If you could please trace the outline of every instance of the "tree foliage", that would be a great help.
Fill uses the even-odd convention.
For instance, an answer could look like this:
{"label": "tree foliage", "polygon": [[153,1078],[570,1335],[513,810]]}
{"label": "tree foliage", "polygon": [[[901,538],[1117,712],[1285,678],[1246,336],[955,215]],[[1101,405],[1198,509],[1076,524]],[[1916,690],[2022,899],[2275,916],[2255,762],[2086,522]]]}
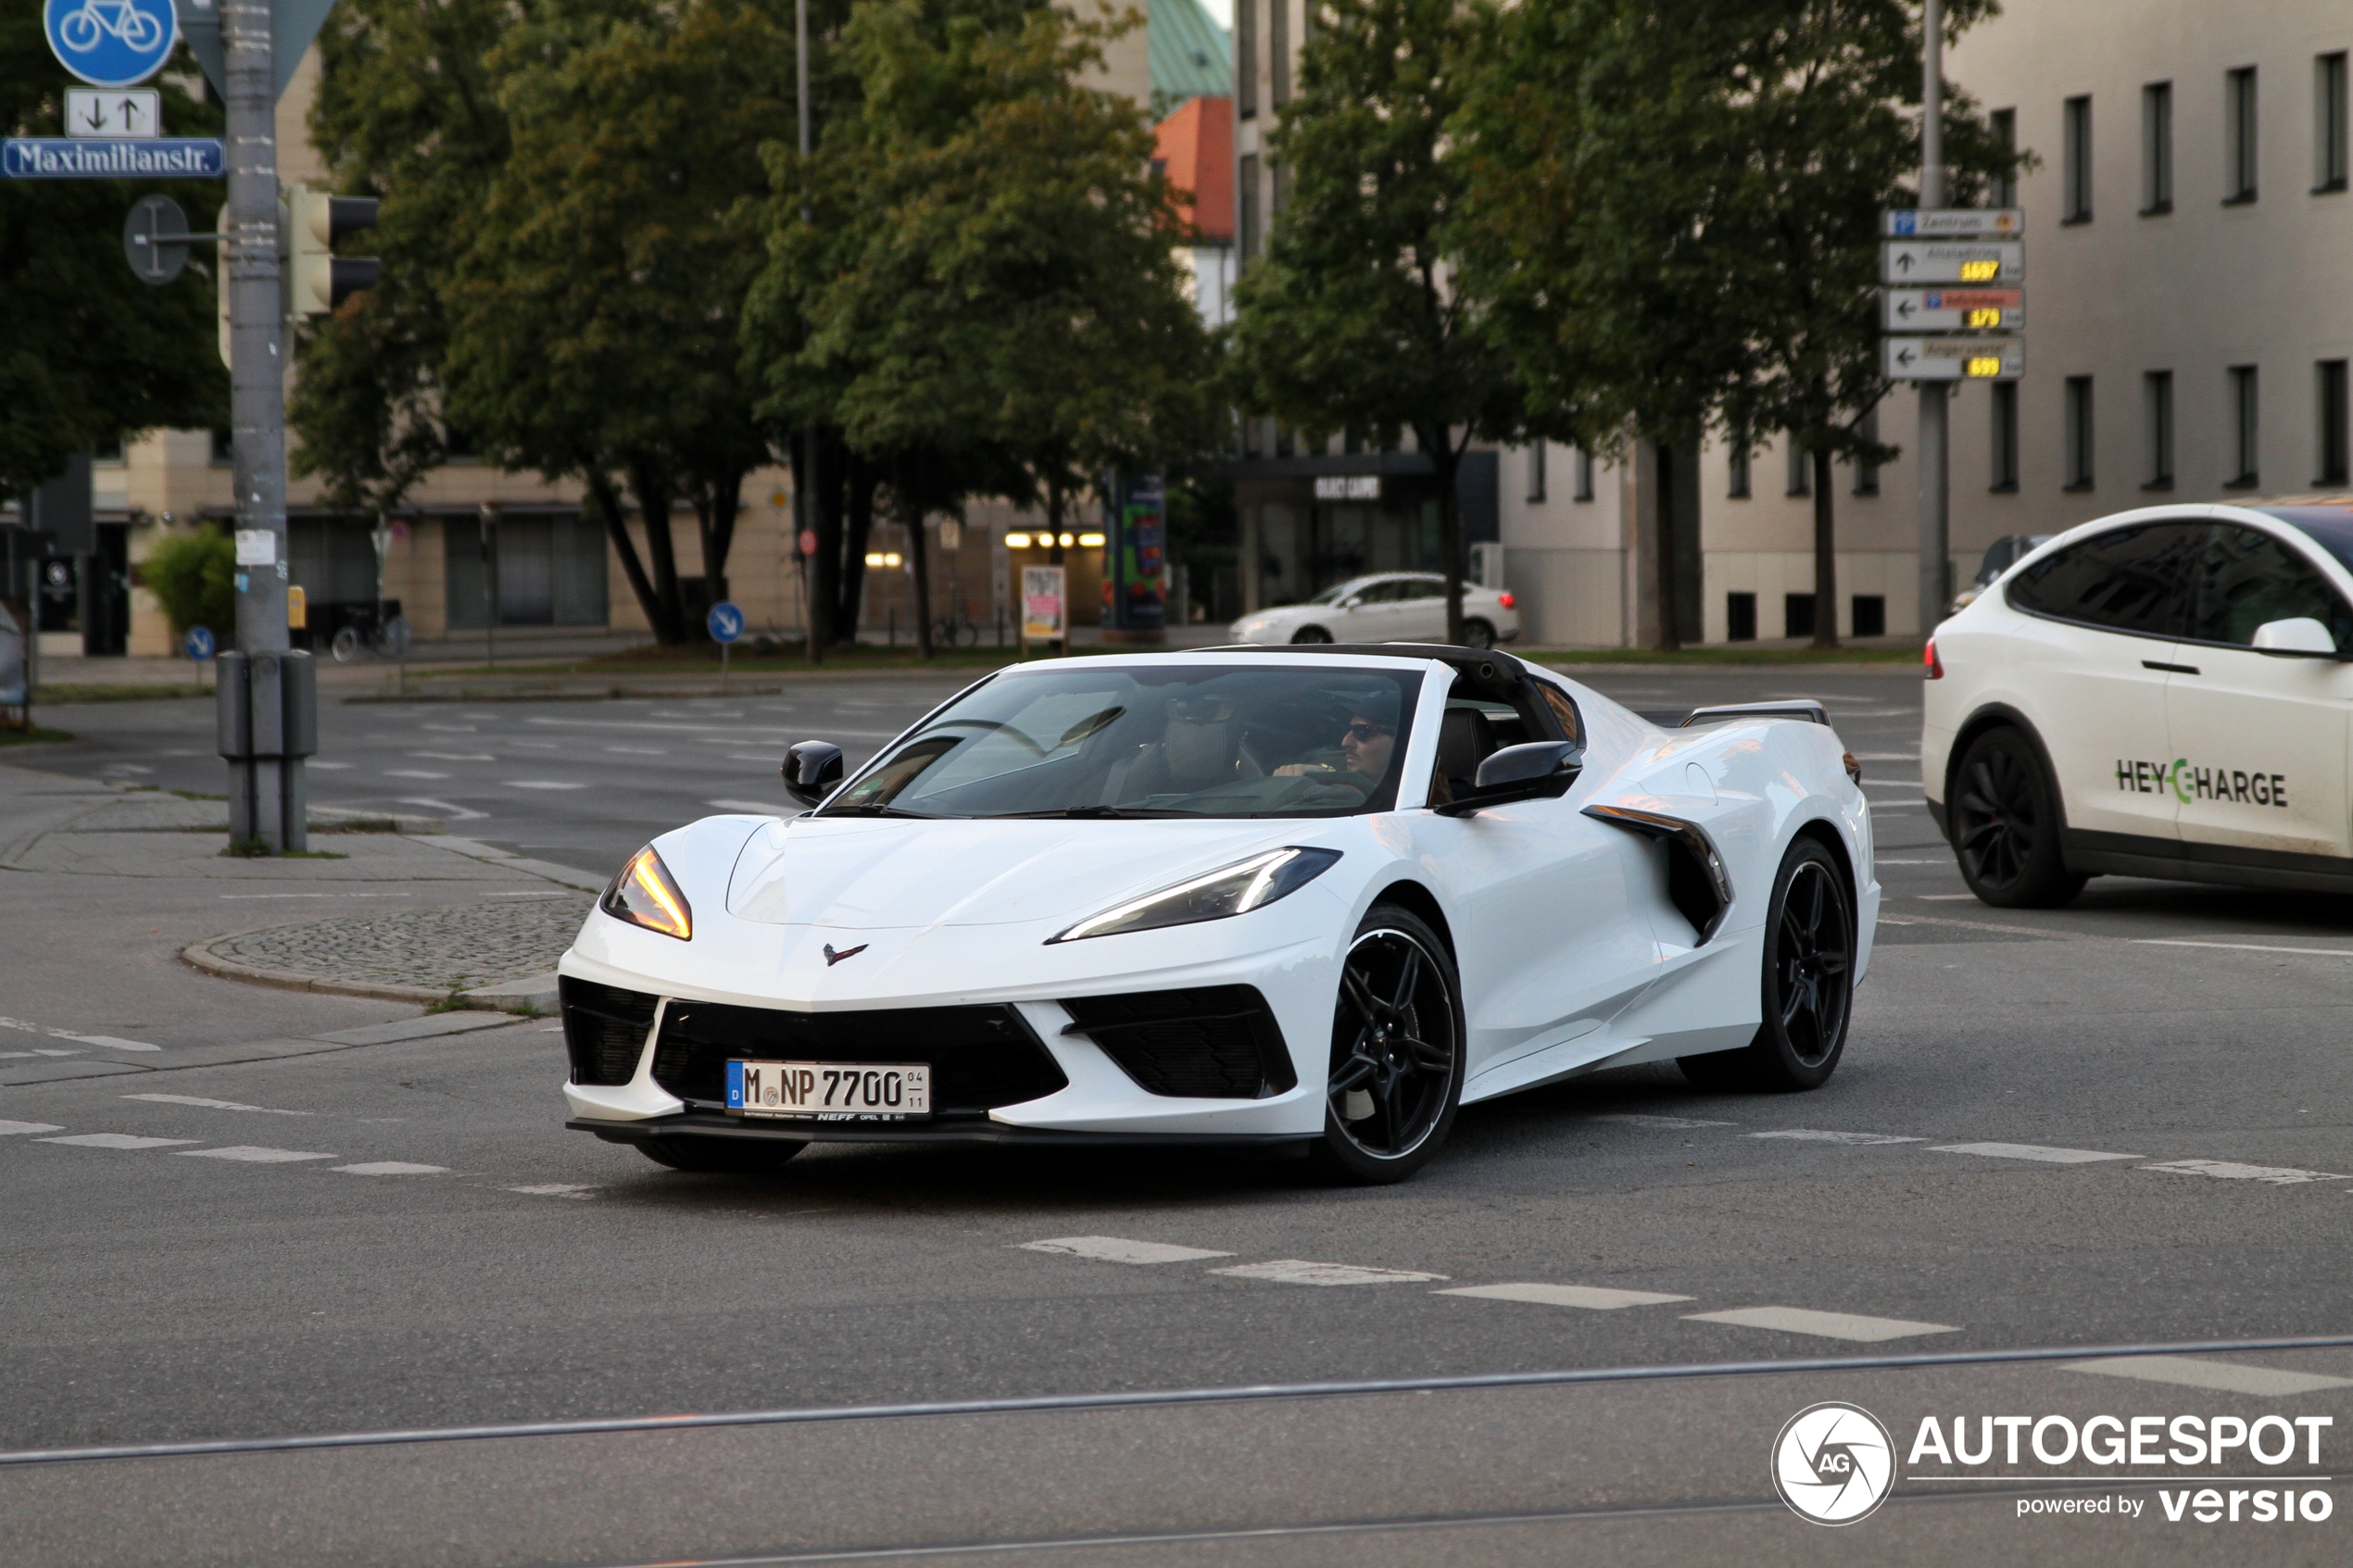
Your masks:
{"label": "tree foliage", "polygon": [[1452,267],[1450,232],[1466,194],[1466,170],[1451,132],[1478,33],[1474,14],[1454,0],[1323,0],[1299,62],[1299,87],[1267,144],[1288,191],[1265,255],[1238,283],[1232,385],[1244,410],[1269,414],[1317,439],[1344,429],[1383,433],[1409,428],[1433,464],[1439,486],[1450,638],[1460,640],[1465,550],[1455,477],[1472,441],[1510,439],[1523,428],[1522,401],[1511,362],[1493,332],[1486,298]]}
{"label": "tree foliage", "polygon": [[[153,191],[172,195],[189,215],[192,230],[208,231],[224,188],[216,181],[0,180],[0,498],[23,495],[61,470],[70,456],[157,426],[208,427],[227,422],[228,381],[216,349],[213,247],[192,245],[188,267],[175,282],[158,288],[139,282],[123,256],[121,233],[132,203]],[[41,7],[19,4],[0,13],[0,126],[10,136],[54,136],[63,132],[63,94],[73,83],[44,41]],[[219,134],[219,110],[196,103],[169,75],[159,80],[165,120],[175,135]],[[194,69],[182,52],[176,64]]]}
{"label": "tree foliage", "polygon": [[199,624],[214,631],[218,646],[226,646],[234,641],[234,547],[227,533],[215,523],[207,523],[192,531],[173,532],[157,541],[142,565],[142,579],[164,610],[176,637]]}

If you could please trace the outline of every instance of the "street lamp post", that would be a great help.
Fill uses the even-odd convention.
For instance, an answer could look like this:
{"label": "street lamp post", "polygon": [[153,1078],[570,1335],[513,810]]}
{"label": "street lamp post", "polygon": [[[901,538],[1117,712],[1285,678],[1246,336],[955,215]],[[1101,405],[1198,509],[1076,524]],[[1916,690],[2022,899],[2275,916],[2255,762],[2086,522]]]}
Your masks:
{"label": "street lamp post", "polygon": [[[1932,631],[1949,599],[1949,408],[1947,385],[1939,380],[1915,383],[1919,405],[1919,630],[1923,638]],[[1942,0],[1924,0],[1922,159],[1919,205],[1923,211],[1942,207],[1946,195],[1942,128]]]}

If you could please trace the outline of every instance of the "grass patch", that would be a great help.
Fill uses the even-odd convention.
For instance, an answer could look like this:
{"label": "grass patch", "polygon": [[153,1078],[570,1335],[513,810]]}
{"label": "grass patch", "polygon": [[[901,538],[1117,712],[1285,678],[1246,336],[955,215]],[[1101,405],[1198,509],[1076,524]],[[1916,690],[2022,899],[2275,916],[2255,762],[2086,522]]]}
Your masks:
{"label": "grass patch", "polygon": [[428,1016],[469,1010],[470,1005],[463,993],[472,977],[461,974],[454,980],[446,995],[428,1005],[425,1011]]}
{"label": "grass patch", "polygon": [[35,694],[37,703],[55,705],[212,696],[215,691],[210,685],[110,684],[44,684]]}
{"label": "grass patch", "polygon": [[311,859],[337,860],[349,859],[347,855],[336,852],[308,850],[280,852],[274,849],[265,838],[257,835],[232,841],[220,854],[225,858]]}
{"label": "grass patch", "polygon": [[0,725],[0,746],[62,743],[73,741],[77,738],[71,732],[35,726],[30,728],[9,725]]}
{"label": "grass patch", "polygon": [[174,789],[169,792],[183,799],[208,801],[225,801],[230,798],[223,794],[184,789]]}
{"label": "grass patch", "polygon": [[1512,650],[1526,660],[1548,665],[1619,664],[1715,666],[1761,666],[1826,664],[1884,665],[1919,665],[1922,656],[1919,648],[1843,646],[1833,649],[1716,646],[1680,649]]}

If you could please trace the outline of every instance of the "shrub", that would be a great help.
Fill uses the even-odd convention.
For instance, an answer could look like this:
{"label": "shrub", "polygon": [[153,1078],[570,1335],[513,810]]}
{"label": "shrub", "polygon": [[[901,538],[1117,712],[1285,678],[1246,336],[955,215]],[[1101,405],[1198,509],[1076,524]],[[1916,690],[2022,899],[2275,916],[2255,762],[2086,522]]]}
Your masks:
{"label": "shrub", "polygon": [[235,615],[233,586],[234,549],[229,534],[216,524],[207,524],[191,532],[172,533],[157,544],[143,564],[142,580],[164,608],[177,637],[197,624],[213,631],[218,646],[225,648],[233,644]]}

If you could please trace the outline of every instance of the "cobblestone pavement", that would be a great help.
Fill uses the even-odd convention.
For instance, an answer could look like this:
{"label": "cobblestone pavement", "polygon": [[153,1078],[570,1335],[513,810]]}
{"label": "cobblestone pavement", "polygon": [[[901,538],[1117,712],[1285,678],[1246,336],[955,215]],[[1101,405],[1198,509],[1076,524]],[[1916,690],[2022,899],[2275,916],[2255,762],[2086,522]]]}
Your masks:
{"label": "cobblestone pavement", "polygon": [[209,951],[254,968],[338,984],[412,986],[439,991],[479,987],[552,971],[578,930],[592,902],[585,897],[552,892],[547,896],[511,897],[488,902],[338,918],[258,931],[208,943]]}

